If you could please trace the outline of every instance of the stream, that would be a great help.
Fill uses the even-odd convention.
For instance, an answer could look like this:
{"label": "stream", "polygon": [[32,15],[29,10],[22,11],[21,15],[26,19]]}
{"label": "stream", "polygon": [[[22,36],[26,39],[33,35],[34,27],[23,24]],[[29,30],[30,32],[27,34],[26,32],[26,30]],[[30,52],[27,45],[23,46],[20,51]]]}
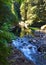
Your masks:
{"label": "stream", "polygon": [[[46,65],[46,44],[40,44],[44,41],[40,39],[38,40],[37,38],[30,36],[25,36],[21,38],[19,37],[18,36],[16,40],[12,40],[12,46],[15,47],[24,54],[25,58],[30,61],[34,61],[32,62],[36,65]],[[44,48],[41,47],[42,45],[43,47]]]}

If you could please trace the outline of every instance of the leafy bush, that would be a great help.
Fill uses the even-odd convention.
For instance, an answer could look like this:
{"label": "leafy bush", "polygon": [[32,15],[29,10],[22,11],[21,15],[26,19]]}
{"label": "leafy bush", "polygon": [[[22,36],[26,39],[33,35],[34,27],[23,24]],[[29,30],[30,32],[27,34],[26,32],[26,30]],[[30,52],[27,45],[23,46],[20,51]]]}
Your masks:
{"label": "leafy bush", "polygon": [[12,41],[14,38],[15,40],[15,37],[13,33],[3,30],[0,30],[0,64],[3,65],[7,65],[8,64],[6,58],[10,53],[11,49],[12,48],[8,46],[9,44],[8,43]]}
{"label": "leafy bush", "polygon": [[[3,1],[5,0],[0,0],[0,6],[1,4],[0,9],[0,65],[8,65],[6,58],[7,58],[10,53],[11,49],[12,48],[10,48],[8,43],[12,41],[12,40],[16,38],[14,34],[11,32],[9,32],[11,27],[12,27],[12,24],[18,22],[18,15],[15,10],[15,16],[13,13],[11,10],[12,10],[12,6],[13,2],[10,1],[12,0],[7,0]],[[13,11],[14,11],[14,10],[13,9]]]}
{"label": "leafy bush", "polygon": [[0,64],[3,65],[7,65],[8,64],[6,58],[9,54],[11,50],[10,51],[10,47],[8,47],[8,44],[6,40],[4,39],[0,39]]}
{"label": "leafy bush", "polygon": [[[36,0],[25,0],[22,3],[20,7],[20,14],[21,14],[21,18],[22,18],[22,20],[26,23],[28,23],[29,25],[32,25],[34,23],[34,26],[36,22],[40,22],[40,23],[43,22],[43,23],[46,22],[46,2],[44,0],[41,1],[41,0],[38,0],[36,1]],[[34,23],[35,22],[35,23]]]}

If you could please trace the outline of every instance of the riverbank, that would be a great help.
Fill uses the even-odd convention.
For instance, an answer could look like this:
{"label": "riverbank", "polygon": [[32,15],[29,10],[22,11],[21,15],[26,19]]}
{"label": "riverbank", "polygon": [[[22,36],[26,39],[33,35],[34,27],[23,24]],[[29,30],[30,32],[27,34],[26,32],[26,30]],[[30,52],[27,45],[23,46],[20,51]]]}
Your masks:
{"label": "riverbank", "polygon": [[12,51],[12,53],[8,59],[9,64],[12,65],[35,65],[32,61],[28,61],[20,51],[15,48],[13,48]]}

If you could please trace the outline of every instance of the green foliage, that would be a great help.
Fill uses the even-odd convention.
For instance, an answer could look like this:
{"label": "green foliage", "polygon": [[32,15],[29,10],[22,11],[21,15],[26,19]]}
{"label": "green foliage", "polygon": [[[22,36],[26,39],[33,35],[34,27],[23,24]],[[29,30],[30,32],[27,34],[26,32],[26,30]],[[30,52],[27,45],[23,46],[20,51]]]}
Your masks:
{"label": "green foliage", "polygon": [[0,65],[8,65],[6,58],[7,58],[10,53],[11,49],[12,48],[10,48],[8,43],[11,42],[12,42],[12,40],[16,38],[14,34],[11,32],[10,33],[10,28],[11,28],[13,23],[17,23],[18,21],[18,15],[15,10],[15,16],[13,13],[12,8],[12,4],[15,4],[11,1],[13,0],[7,0],[3,1],[5,0],[0,0],[0,6],[1,4],[0,9]]}
{"label": "green foliage", "polygon": [[2,24],[4,22],[18,22],[18,15],[15,9],[14,8],[14,2],[10,1],[12,0],[8,1],[10,0],[3,1],[5,0],[1,0],[0,3],[1,7],[0,5],[0,23]]}
{"label": "green foliage", "polygon": [[25,0],[13,0],[17,2],[21,5],[21,3]]}
{"label": "green foliage", "polygon": [[15,38],[14,34],[7,31],[2,30],[4,31],[0,30],[0,38],[3,38],[9,41],[14,40],[12,39],[16,39]]}
{"label": "green foliage", "polygon": [[[20,13],[22,17],[22,20],[24,20],[24,22],[30,24],[30,25],[34,23],[34,22],[45,22],[46,20],[46,4],[44,0],[40,1],[42,0],[24,0],[21,5],[20,9]],[[36,24],[34,24],[34,25],[35,25]]]}
{"label": "green foliage", "polygon": [[46,20],[46,13],[45,6],[46,8],[44,0],[40,1],[42,0],[39,0],[38,4],[39,3],[37,6],[38,10],[37,11],[38,20],[39,18],[38,22],[45,22]]}
{"label": "green foliage", "polygon": [[10,51],[10,47],[8,47],[8,44],[6,40],[2,38],[0,40],[0,64],[3,65],[7,65],[7,61],[6,58],[10,53],[11,49]]}
{"label": "green foliage", "polygon": [[[8,63],[6,59],[6,57],[10,54],[11,50],[11,47],[7,45],[10,45],[8,43],[12,41],[14,38],[15,40],[15,38],[14,34],[5,29],[5,26],[3,30],[2,28],[0,31],[0,64],[3,65],[7,65]],[[8,28],[8,27],[7,26],[7,28]]]}

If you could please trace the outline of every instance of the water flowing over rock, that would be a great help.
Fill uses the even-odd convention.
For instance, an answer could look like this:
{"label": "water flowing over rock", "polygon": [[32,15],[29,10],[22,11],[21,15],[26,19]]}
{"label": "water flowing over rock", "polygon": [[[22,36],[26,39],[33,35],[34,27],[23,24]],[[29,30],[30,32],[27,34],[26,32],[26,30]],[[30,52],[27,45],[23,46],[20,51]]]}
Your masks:
{"label": "water flowing over rock", "polygon": [[[34,37],[30,36],[25,36],[21,38],[18,37],[15,41],[14,39],[12,42],[12,46],[15,47],[24,54],[25,58],[30,61],[34,61],[32,62],[36,65],[46,65],[46,60],[45,55],[46,57],[46,44],[44,44],[43,39],[38,39]],[[42,44],[42,42],[43,42],[43,43]]]}

